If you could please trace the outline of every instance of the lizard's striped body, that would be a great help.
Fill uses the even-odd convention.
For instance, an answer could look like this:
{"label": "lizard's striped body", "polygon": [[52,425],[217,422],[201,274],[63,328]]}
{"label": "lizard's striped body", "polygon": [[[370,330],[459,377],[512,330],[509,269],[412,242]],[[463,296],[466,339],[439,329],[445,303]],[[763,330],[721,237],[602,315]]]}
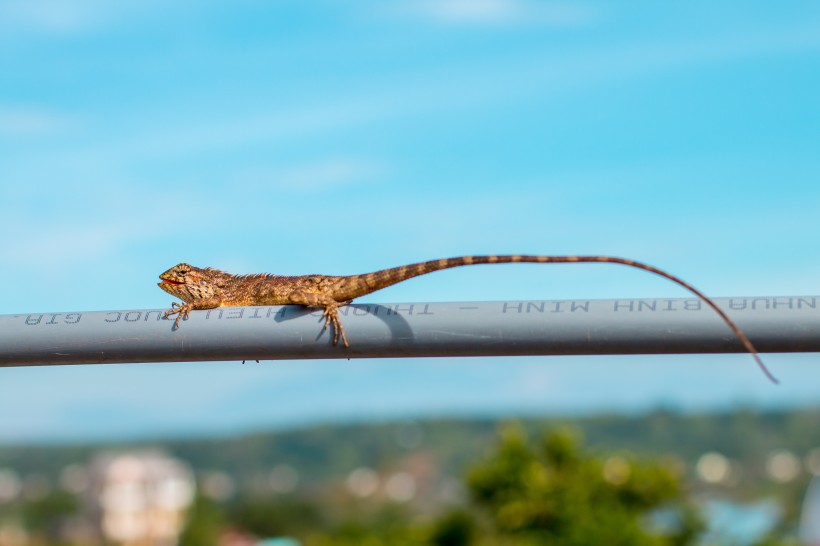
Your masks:
{"label": "lizard's striped body", "polygon": [[346,276],[313,275],[285,276],[264,274],[250,275],[233,275],[216,269],[195,267],[185,263],[179,264],[160,275],[162,282],[157,284],[165,291],[183,300],[184,304],[173,303],[166,315],[178,314],[174,326],[192,310],[231,306],[280,305],[294,304],[324,308],[325,328],[332,324],[334,345],[340,339],[345,347],[349,346],[337,309],[355,299],[414,277],[445,269],[469,265],[507,263],[614,263],[641,269],[663,277],[690,291],[713,309],[740,340],[770,380],[778,382],[764,365],[751,341],[726,313],[706,295],[680,278],[647,264],[629,259],[607,256],[490,255],[485,256],[464,256],[428,261],[391,268],[365,274]]}

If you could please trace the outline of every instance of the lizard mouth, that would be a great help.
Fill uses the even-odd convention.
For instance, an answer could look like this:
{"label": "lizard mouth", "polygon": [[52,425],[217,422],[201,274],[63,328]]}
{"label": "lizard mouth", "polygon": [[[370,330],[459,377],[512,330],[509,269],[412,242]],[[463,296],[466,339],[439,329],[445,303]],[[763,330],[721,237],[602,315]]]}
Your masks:
{"label": "lizard mouth", "polygon": [[184,282],[167,279],[160,279],[163,281],[159,284],[177,285],[181,285],[185,283],[182,283]]}

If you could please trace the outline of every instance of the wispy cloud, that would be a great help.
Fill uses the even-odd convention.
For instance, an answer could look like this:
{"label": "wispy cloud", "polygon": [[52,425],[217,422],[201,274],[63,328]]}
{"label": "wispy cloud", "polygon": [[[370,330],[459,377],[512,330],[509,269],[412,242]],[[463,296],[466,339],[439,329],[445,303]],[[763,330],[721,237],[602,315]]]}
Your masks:
{"label": "wispy cloud", "polygon": [[306,192],[323,191],[340,187],[374,182],[383,172],[383,166],[377,162],[354,157],[330,157],[306,164],[281,167],[249,167],[236,174],[231,185],[241,187],[245,190],[251,189],[255,191],[274,188],[281,190],[295,192]]}
{"label": "wispy cloud", "polygon": [[0,20],[4,21],[3,27],[21,27],[56,33],[74,33],[88,28],[96,24],[100,16],[100,8],[106,3],[97,1],[73,2],[64,2],[57,0],[34,1],[18,0],[11,0],[0,4]]}
{"label": "wispy cloud", "polygon": [[0,249],[0,263],[16,267],[35,264],[40,265],[54,265],[71,263],[84,260],[101,258],[129,241],[146,237],[146,234],[109,220],[107,221],[93,221],[67,229],[51,225],[14,239]]}
{"label": "wispy cloud", "polygon": [[54,134],[77,126],[76,120],[40,108],[27,106],[0,106],[0,138],[4,137],[39,136]]}
{"label": "wispy cloud", "polygon": [[562,26],[573,26],[587,23],[599,15],[592,6],[575,2],[552,2],[525,0],[406,0],[398,3],[395,12],[401,15],[416,17],[447,24],[475,24],[490,25],[528,23]]}
{"label": "wispy cloud", "polygon": [[[197,230],[195,226],[174,221],[179,218],[179,203],[185,203],[205,216],[218,211],[219,202],[186,186],[164,189],[160,198],[134,184],[109,182],[107,186],[95,183],[67,185],[62,190],[46,197],[39,187],[1,193],[3,204],[0,208],[0,231],[14,236],[5,237],[0,245],[0,266],[14,268],[36,265],[65,267],[71,264],[104,259],[134,243],[154,240],[168,232],[170,225],[174,230],[184,233]],[[42,209],[40,219],[34,222],[20,211],[36,209],[38,205]],[[61,203],[66,203],[63,207],[55,206]]]}
{"label": "wispy cloud", "polygon": [[4,34],[34,31],[59,36],[79,34],[108,25],[115,20],[130,20],[135,10],[146,10],[152,2],[138,2],[127,0],[114,3],[103,0],[75,0],[71,1],[55,0],[4,0],[0,5],[0,27]]}

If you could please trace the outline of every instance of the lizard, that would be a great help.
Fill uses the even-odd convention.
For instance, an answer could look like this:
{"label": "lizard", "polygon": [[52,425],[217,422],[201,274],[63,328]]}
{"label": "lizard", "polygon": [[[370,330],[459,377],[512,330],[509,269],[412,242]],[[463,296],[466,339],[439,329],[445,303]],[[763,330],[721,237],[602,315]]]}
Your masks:
{"label": "lizard", "polygon": [[363,274],[344,276],[318,275],[285,276],[268,274],[235,275],[213,268],[199,268],[186,263],[180,263],[161,274],[158,286],[166,292],[180,299],[185,303],[172,302],[172,308],[164,312],[165,319],[176,313],[173,329],[178,329],[181,318],[187,319],[190,311],[236,306],[299,305],[323,309],[324,330],[331,326],[333,330],[332,344],[337,345],[340,339],[345,348],[350,347],[337,310],[355,299],[409,279],[441,270],[462,266],[503,263],[605,263],[620,264],[646,271],[670,280],[692,293],[714,310],[742,343],[766,376],[774,383],[779,383],[764,364],[752,342],[736,324],[711,298],[678,277],[648,264],[625,258],[601,255],[569,256],[534,255],[469,255],[421,262]]}

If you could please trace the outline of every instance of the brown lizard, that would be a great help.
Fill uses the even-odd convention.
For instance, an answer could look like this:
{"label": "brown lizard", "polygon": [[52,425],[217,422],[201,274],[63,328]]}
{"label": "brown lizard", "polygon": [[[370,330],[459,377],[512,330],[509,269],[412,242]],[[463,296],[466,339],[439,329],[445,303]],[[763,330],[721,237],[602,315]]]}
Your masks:
{"label": "brown lizard", "polygon": [[173,329],[178,328],[181,317],[187,319],[189,311],[231,306],[299,305],[323,308],[324,329],[332,325],[334,346],[341,340],[344,347],[349,347],[337,308],[348,304],[354,299],[417,276],[445,269],[468,265],[523,262],[536,263],[610,263],[621,264],[651,272],[674,282],[691,292],[711,307],[723,320],[751,354],[761,369],[772,382],[778,382],[765,366],[752,342],[725,312],[707,296],[680,278],[647,264],[628,259],[606,256],[551,256],[529,255],[500,255],[496,256],[465,256],[429,261],[396,267],[365,274],[346,276],[311,275],[285,276],[265,274],[235,275],[211,268],[198,268],[185,263],[178,264],[160,275],[159,288],[181,299],[184,304],[172,303],[172,308],[165,312],[165,318],[177,313]]}

